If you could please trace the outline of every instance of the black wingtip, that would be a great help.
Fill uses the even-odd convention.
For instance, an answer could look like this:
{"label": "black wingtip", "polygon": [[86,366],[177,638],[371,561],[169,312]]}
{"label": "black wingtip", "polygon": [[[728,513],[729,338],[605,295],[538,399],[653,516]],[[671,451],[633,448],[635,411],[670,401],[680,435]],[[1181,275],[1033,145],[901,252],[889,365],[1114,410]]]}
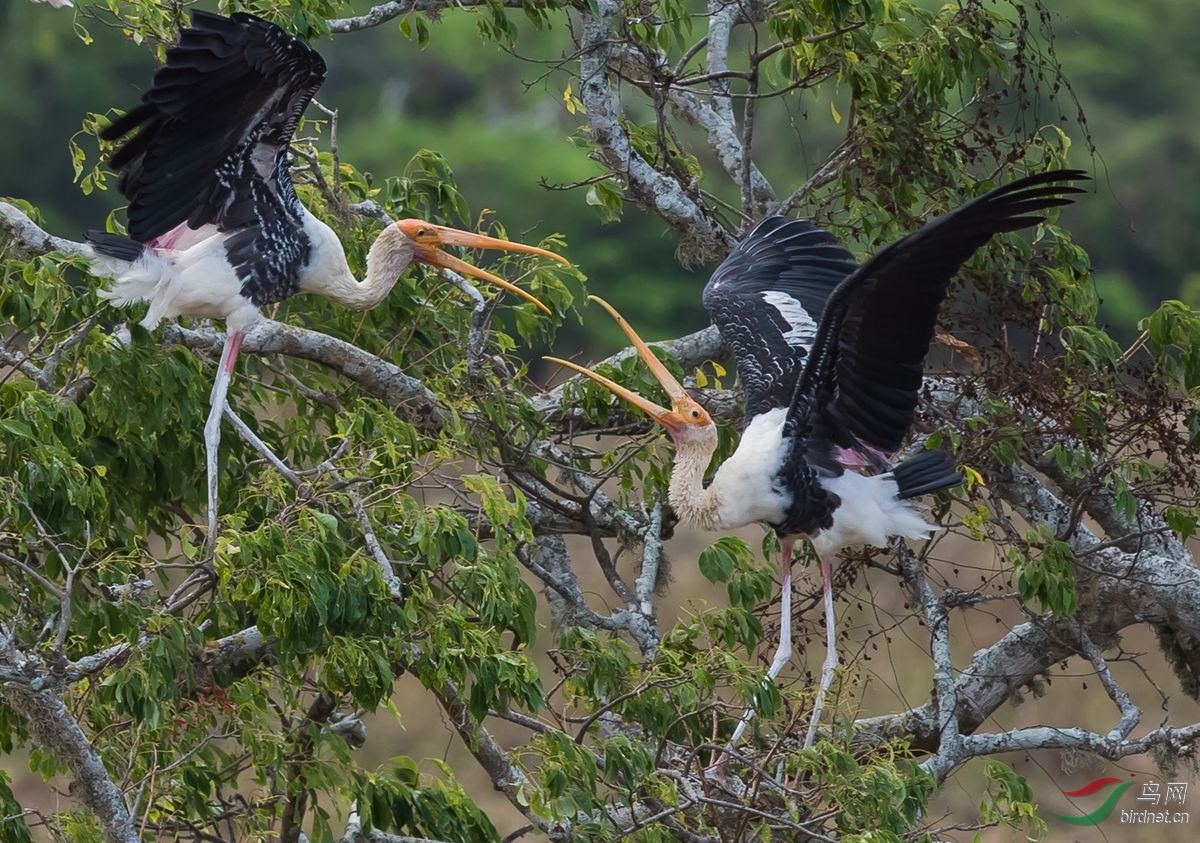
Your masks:
{"label": "black wingtip", "polygon": [[[1017,230],[1046,222],[1044,211],[1073,204],[1075,196],[1089,192],[1071,182],[1086,181],[1091,178],[1085,171],[1076,169],[1062,169],[1036,173],[1018,178],[991,190],[939,218],[934,223],[955,220],[958,234],[963,242],[972,242],[971,251],[980,246],[993,235]],[[977,237],[966,237],[971,232]]]}
{"label": "black wingtip", "polygon": [[1080,181],[1091,180],[1091,175],[1082,169],[1069,168],[1065,169],[1048,170],[1041,173],[1036,173],[1014,180],[1011,184],[1048,182],[1059,181]]}
{"label": "black wingtip", "polygon": [[150,104],[143,102],[112,121],[112,123],[100,132],[100,138],[107,141],[117,140],[140,126],[152,118],[157,110]]}
{"label": "black wingtip", "polygon": [[92,244],[97,252],[105,256],[132,262],[140,257],[145,248],[143,244],[126,237],[95,229],[85,231],[85,239]]}
{"label": "black wingtip", "polygon": [[1061,194],[1075,194],[1086,193],[1085,189],[1069,183],[1077,181],[1090,181],[1091,177],[1086,171],[1078,169],[1060,169],[1036,173],[1016,179],[995,189],[990,195],[1005,196],[1018,192],[1034,196]]}
{"label": "black wingtip", "polygon": [[902,462],[892,469],[891,473],[898,484],[897,496],[903,500],[952,488],[962,485],[964,478],[957,470],[950,455],[941,450],[928,450],[920,453]]}

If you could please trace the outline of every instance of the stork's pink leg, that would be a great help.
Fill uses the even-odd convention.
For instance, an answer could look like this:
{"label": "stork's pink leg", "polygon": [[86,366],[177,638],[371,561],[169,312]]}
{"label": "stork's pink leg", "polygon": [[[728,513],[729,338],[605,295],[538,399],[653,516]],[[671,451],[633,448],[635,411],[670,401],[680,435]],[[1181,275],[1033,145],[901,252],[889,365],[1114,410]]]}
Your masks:
{"label": "stork's pink leg", "polygon": [[[792,653],[792,560],[794,541],[782,539],[779,572],[782,585],[780,631],[780,639],[766,677],[773,681],[784,666],[790,661]],[[748,708],[730,739],[729,746],[735,746],[756,712],[753,708]]]}
{"label": "stork's pink leg", "polygon": [[790,660],[792,655],[792,556],[795,542],[786,540],[781,542],[781,554],[779,572],[782,584],[781,599],[780,639],[767,676],[773,680]]}
{"label": "stork's pink leg", "polygon": [[838,662],[836,646],[836,634],[830,560],[824,555],[820,561],[821,567],[827,643],[827,653],[823,665],[821,681],[814,704],[812,716],[803,747],[811,747],[815,740],[816,731],[822,712],[827,692],[831,684]]}
{"label": "stork's pink leg", "polygon": [[210,553],[215,549],[218,511],[218,452],[221,432],[220,426],[232,374],[245,332],[233,332],[227,337],[210,397],[210,411],[204,430],[205,436],[208,494],[208,549]]}

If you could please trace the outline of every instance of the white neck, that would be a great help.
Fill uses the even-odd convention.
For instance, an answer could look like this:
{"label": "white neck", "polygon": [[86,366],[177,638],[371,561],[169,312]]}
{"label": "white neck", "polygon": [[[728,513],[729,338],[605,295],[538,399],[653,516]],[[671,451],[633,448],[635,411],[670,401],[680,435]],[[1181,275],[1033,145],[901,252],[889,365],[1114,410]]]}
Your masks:
{"label": "white neck", "polygon": [[709,441],[677,441],[676,461],[669,489],[669,500],[681,519],[709,530],[726,530],[757,522],[772,524],[782,524],[792,501],[790,493],[777,484],[776,478],[792,442],[782,436],[787,408],[777,408],[752,419],[733,454],[720,465],[707,489],[703,484],[703,477],[717,444],[715,433]]}
{"label": "white neck", "polygon": [[413,250],[411,241],[392,224],[382,230],[368,252],[365,278],[360,281],[350,271],[341,242],[329,227],[311,215],[305,222],[316,258],[306,269],[300,285],[303,291],[320,294],[349,309],[366,310],[375,307],[389,294],[403,272],[412,262]]}
{"label": "white neck", "polygon": [[718,483],[714,483],[705,489],[704,474],[711,459],[714,448],[685,444],[678,447],[668,491],[669,501],[676,514],[685,522],[712,531],[728,527],[722,517],[724,507]]}

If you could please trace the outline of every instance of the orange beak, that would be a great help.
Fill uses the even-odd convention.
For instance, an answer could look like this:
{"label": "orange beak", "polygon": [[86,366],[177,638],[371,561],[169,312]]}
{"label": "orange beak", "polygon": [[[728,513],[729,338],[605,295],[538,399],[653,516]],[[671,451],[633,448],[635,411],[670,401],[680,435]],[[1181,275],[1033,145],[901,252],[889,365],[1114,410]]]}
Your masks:
{"label": "orange beak", "polygon": [[553,252],[536,247],[442,226],[415,219],[406,219],[395,223],[400,231],[414,243],[414,260],[436,267],[447,269],[488,282],[515,294],[532,303],[548,314],[552,311],[534,296],[513,284],[480,268],[440,250],[446,246],[462,246],[471,248],[516,251],[540,255],[569,266],[569,261]]}
{"label": "orange beak", "polygon": [[641,358],[666,392],[673,406],[669,409],[655,403],[597,373],[569,361],[553,357],[544,358],[584,375],[645,412],[655,421],[666,428],[673,435],[689,426],[701,427],[712,423],[707,411],[689,396],[687,392],[616,310],[604,300],[595,295],[588,298],[601,305],[617,322],[625,332]]}

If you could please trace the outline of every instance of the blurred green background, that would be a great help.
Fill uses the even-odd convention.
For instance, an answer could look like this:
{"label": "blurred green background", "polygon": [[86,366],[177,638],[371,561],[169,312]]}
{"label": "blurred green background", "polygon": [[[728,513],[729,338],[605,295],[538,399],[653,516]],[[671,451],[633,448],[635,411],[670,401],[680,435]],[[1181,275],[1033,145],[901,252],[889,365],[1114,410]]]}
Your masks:
{"label": "blurred green background", "polygon": [[[587,202],[587,189],[554,190],[544,187],[582,181],[601,171],[572,140],[581,120],[564,106],[563,91],[570,78],[555,62],[573,70],[570,37],[561,20],[551,30],[537,31],[519,14],[513,17],[522,31],[513,55],[478,39],[476,14],[458,10],[433,23],[427,49],[402,35],[397,20],[366,32],[326,39],[315,45],[326,57],[331,71],[317,99],[340,112],[339,144],[342,157],[373,173],[395,175],[418,148],[435,148],[448,158],[473,214],[494,210],[516,238],[561,231],[569,240],[568,254],[590,277],[591,289],[636,314],[639,327],[649,337],[678,334],[707,324],[697,293],[713,267],[680,268],[674,257],[675,240],[660,221],[626,204],[622,221],[605,223],[599,208]],[[1107,322],[1121,339],[1131,336],[1135,321],[1164,298],[1178,298],[1200,307],[1200,191],[1200,100],[1194,85],[1200,74],[1200,17],[1192,3],[1162,0],[1132,4],[1110,0],[1055,0],[1051,14],[1057,55],[1081,107],[1096,150],[1092,157],[1079,126],[1064,126],[1074,139],[1074,164],[1094,172],[1096,196],[1071,208],[1063,220],[1092,255]],[[0,0],[0,122],[0,194],[25,198],[40,206],[52,231],[75,237],[122,202],[114,188],[85,197],[75,185],[66,143],[87,112],[136,103],[154,67],[149,50],[129,43],[100,17],[20,0]],[[841,135],[826,102],[807,95],[773,103],[756,135],[755,149],[766,173],[785,191],[802,182]],[[559,340],[561,347],[601,354],[621,342],[609,320],[592,319]],[[1065,93],[1038,118],[1052,121],[1060,108],[1069,115],[1075,108]],[[715,167],[706,167],[706,190],[728,189]],[[79,37],[83,29],[95,40],[86,47]]]}

